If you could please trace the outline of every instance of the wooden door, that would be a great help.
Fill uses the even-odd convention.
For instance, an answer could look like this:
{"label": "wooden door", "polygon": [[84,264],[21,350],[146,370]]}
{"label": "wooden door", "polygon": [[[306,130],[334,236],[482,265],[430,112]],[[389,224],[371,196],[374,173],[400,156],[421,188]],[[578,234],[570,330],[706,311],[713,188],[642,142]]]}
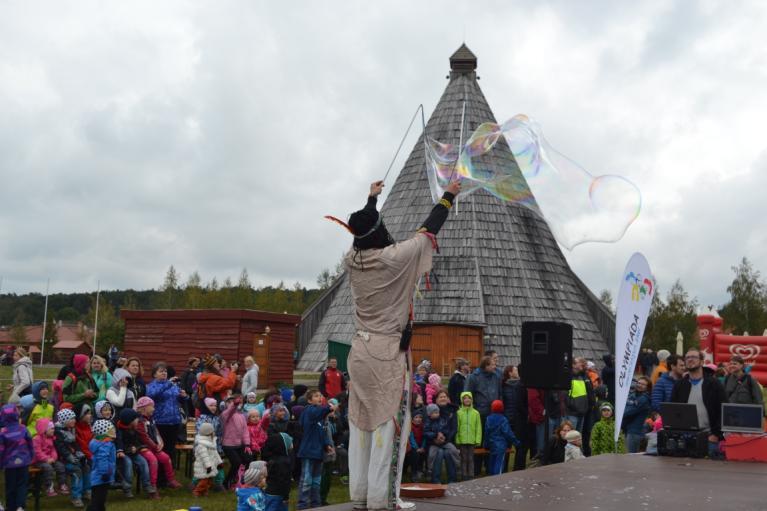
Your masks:
{"label": "wooden door", "polygon": [[414,325],[412,347],[413,363],[417,365],[422,359],[429,359],[432,363],[433,370],[446,377],[453,373],[456,358],[463,358],[469,360],[473,368],[478,365],[483,351],[483,328],[452,325]]}
{"label": "wooden door", "polygon": [[269,382],[269,365],[270,343],[270,335],[267,331],[266,333],[254,334],[253,339],[253,356],[259,368],[259,376],[258,380],[261,387],[268,387],[267,382]]}

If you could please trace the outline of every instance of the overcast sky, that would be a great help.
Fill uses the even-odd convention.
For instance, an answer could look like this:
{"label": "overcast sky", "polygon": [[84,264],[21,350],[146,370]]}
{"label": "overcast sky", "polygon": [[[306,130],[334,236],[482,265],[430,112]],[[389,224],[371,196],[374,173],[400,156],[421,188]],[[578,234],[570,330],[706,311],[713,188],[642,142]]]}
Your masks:
{"label": "overcast sky", "polygon": [[[565,254],[572,267],[596,293],[605,288],[615,292],[625,263],[635,250],[646,254],[663,294],[677,278],[704,303],[724,304],[732,267],[745,255],[767,273],[767,225],[764,196],[767,189],[767,36],[767,3],[763,2],[532,2],[37,2],[18,1],[0,5],[0,271],[3,292],[43,292],[49,275],[52,293],[101,289],[157,288],[172,263],[184,279],[196,269],[204,279],[236,277],[246,266],[255,285],[299,282],[312,287],[320,270],[333,267],[350,242],[341,230],[321,218],[325,213],[344,217],[362,204],[369,183],[383,174],[416,106],[422,102],[429,116],[446,85],[449,55],[464,41],[478,55],[480,84],[499,122],[521,112],[537,118],[552,145],[595,174],[618,173],[634,181],[642,191],[644,208],[624,238],[615,244],[584,244]],[[396,170],[414,145],[417,132],[407,141]]]}

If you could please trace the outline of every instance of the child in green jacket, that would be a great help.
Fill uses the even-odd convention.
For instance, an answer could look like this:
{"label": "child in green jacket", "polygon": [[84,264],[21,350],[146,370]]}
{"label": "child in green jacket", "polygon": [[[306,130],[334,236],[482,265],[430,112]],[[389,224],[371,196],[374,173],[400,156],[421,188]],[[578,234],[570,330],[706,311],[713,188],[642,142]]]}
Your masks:
{"label": "child in green jacket", "polygon": [[460,451],[461,463],[461,474],[462,480],[467,480],[474,477],[474,447],[479,447],[482,443],[482,426],[479,412],[473,406],[473,397],[471,392],[468,391],[460,393],[461,405],[457,413],[458,427],[456,438],[456,444]]}
{"label": "child in green jacket", "polygon": [[[604,402],[600,407],[601,420],[592,428],[590,443],[592,456],[602,454],[615,452],[614,440],[615,424],[612,405],[608,402]],[[622,431],[619,438],[618,449],[618,453],[625,453],[625,441]]]}

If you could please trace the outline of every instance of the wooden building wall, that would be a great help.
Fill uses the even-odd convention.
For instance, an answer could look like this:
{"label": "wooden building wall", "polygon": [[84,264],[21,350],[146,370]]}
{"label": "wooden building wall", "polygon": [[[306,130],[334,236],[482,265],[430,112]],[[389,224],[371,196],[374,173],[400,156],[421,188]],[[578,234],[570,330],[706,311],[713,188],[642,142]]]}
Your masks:
{"label": "wooden building wall", "polygon": [[460,358],[468,359],[473,368],[478,366],[483,352],[483,328],[452,325],[433,325],[415,324],[411,346],[412,350],[413,363],[417,364],[424,359],[429,359],[432,363],[433,370],[444,376],[449,376],[454,372],[455,359]]}
{"label": "wooden building wall", "polygon": [[[301,320],[299,316],[248,310],[169,310],[139,311],[125,310],[120,313],[125,322],[125,335],[124,350],[127,356],[138,356],[143,363],[145,380],[151,378],[150,370],[154,363],[161,360],[173,366],[179,374],[187,367],[187,358],[193,355],[203,357],[207,354],[219,353],[229,362],[238,361],[241,367],[240,374],[244,372],[242,361],[246,355],[254,355],[254,344],[258,346],[258,340],[262,338],[269,347],[256,359],[262,371],[258,386],[263,388],[278,383],[293,385],[293,355],[297,323]],[[267,325],[271,331],[265,335]]]}

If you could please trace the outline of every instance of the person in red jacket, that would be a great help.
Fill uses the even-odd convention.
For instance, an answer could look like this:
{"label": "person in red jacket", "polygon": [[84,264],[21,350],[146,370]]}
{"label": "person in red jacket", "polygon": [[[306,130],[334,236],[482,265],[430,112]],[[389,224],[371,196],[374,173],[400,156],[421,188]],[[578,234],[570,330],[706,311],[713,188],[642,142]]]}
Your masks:
{"label": "person in red jacket", "polygon": [[544,394],[543,389],[535,388],[527,388],[528,415],[528,422],[531,426],[530,429],[535,431],[535,453],[531,452],[531,457],[542,457],[545,447],[546,442],[545,433],[545,417]]}
{"label": "person in red jacket", "polygon": [[322,372],[319,381],[318,387],[323,396],[327,399],[335,398],[337,395],[346,390],[346,384],[343,373],[337,369],[337,360],[334,356],[328,359],[328,366],[326,370]]}

